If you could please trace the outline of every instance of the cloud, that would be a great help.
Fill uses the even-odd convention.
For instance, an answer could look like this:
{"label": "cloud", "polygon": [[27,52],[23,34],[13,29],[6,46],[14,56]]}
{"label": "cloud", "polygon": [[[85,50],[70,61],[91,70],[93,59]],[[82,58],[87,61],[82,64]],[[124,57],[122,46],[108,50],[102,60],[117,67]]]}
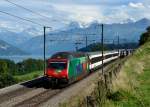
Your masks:
{"label": "cloud", "polygon": [[142,4],[144,3],[134,3],[130,2],[129,5],[130,7],[137,8],[143,8],[146,7]]}
{"label": "cloud", "polygon": [[71,21],[77,21],[81,23],[89,23],[95,20],[101,20],[103,17],[101,13],[102,13],[100,9],[99,8],[95,6],[83,5],[70,5],[68,6],[64,5],[60,5],[56,4],[58,5],[54,5],[55,7],[58,11],[62,11],[66,13],[66,14],[69,16],[65,18]]}
{"label": "cloud", "polygon": [[[34,14],[23,9],[21,9],[8,3],[3,1],[3,3],[1,0],[0,6],[0,10],[6,11],[21,17],[30,19],[48,26],[52,26],[54,30],[55,29],[59,29],[65,27],[71,22],[77,22],[81,24],[88,24],[94,21],[96,21],[106,23],[118,23],[123,22],[128,19],[137,20],[144,17],[149,18],[150,18],[149,11],[150,5],[150,1],[148,0],[110,0],[60,0],[50,0],[52,1],[46,0],[12,0],[12,1],[25,7],[41,14],[50,18],[46,19],[40,16]],[[23,29],[27,29],[31,27],[40,27],[31,23],[19,20],[6,15],[0,13],[0,23],[6,22],[10,22],[9,23],[5,23],[5,27],[7,27],[11,26],[11,28],[18,29],[18,25],[21,30]],[[0,26],[4,26],[4,24],[0,24]]]}
{"label": "cloud", "polygon": [[101,5],[105,6],[103,5],[108,6],[109,5],[110,6],[114,6],[124,4],[128,4],[129,2],[140,1],[138,0],[51,0],[52,3],[59,4],[69,4],[84,5]]}

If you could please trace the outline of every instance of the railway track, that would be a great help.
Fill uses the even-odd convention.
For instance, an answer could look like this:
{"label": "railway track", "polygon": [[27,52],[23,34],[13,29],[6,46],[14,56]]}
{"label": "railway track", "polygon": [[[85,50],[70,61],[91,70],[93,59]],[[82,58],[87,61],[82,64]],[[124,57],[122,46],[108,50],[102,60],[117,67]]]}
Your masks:
{"label": "railway track", "polygon": [[36,107],[40,104],[47,101],[49,99],[57,94],[61,92],[61,90],[59,89],[54,90],[48,89],[50,90],[46,90],[28,99],[23,101],[24,102],[21,102],[13,106],[14,107]]}
{"label": "railway track", "polygon": [[[80,87],[84,88],[85,87],[89,85],[87,83],[90,82],[91,80],[87,78],[96,78],[93,76],[97,76],[98,72],[95,72],[94,74],[93,72],[91,76],[88,76],[82,80],[67,87],[63,88],[59,88],[55,89],[51,88],[51,86],[47,87],[44,77],[42,77],[38,79],[24,83],[18,85],[20,85],[18,89],[16,88],[15,90],[6,92],[4,92],[2,91],[6,89],[1,89],[0,92],[0,107],[41,107],[39,106],[44,107],[42,106],[49,107],[58,106],[58,104],[57,104],[60,100],[64,101],[66,99],[64,98],[69,98],[68,96],[72,96],[76,94],[77,93],[73,93],[72,94],[72,90],[74,90],[73,92],[74,92],[81,88]],[[83,83],[83,87],[82,85]],[[69,95],[68,94],[69,92]]]}
{"label": "railway track", "polygon": [[[42,103],[46,101],[52,97],[59,93],[66,88],[60,88],[54,89],[50,86],[47,86],[46,82],[44,77],[39,78],[34,80],[19,84],[6,88],[0,90],[0,107],[33,107],[37,106]],[[11,90],[10,90],[11,88],[15,88]],[[3,91],[4,89],[5,91],[5,92]]]}
{"label": "railway track", "polygon": [[19,103],[32,97],[45,91],[48,90],[48,86],[47,88],[44,81],[44,77],[40,77],[40,78],[33,80],[23,83],[11,86],[0,90],[0,107],[11,107],[17,104],[18,103]]}
{"label": "railway track", "polygon": [[[25,83],[26,85],[21,88],[18,89],[7,93],[1,94],[0,95],[0,107],[36,107],[42,103],[45,102],[57,94],[61,92],[67,88],[68,88],[70,87],[62,88],[58,88],[54,89],[50,87],[52,86],[46,87],[45,81],[43,78],[43,81],[39,80],[42,82],[37,82],[36,84],[30,83],[30,85],[26,83]],[[38,79],[37,81],[39,81]],[[44,86],[43,84],[44,84],[45,84]]]}

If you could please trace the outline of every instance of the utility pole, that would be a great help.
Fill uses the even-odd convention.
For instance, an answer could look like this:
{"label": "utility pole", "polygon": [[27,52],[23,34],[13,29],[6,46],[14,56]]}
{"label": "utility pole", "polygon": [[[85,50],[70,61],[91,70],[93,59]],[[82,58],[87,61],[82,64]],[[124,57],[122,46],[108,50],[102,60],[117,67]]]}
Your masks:
{"label": "utility pole", "polygon": [[45,49],[46,45],[45,43],[46,41],[46,27],[44,25],[44,42],[43,40],[44,44],[44,75],[46,71],[45,72],[46,68],[46,57],[45,52],[46,54],[46,47]]}
{"label": "utility pole", "polygon": [[119,43],[120,45],[119,41],[120,43],[119,39],[120,41],[119,36],[118,34],[118,55],[119,53]]}
{"label": "utility pole", "polygon": [[103,56],[104,52],[104,47],[103,40],[104,42],[103,33],[103,29],[104,25],[102,23],[101,27],[102,29],[101,40],[102,52],[101,50],[102,58],[102,73],[104,76],[104,70],[103,66],[104,54]]}
{"label": "utility pole", "polygon": [[86,49],[87,47],[87,34],[86,36]]}
{"label": "utility pole", "polygon": [[43,40],[44,46],[44,51],[43,49],[44,53],[44,73],[45,75],[46,67],[46,28],[50,28],[51,30],[51,27],[47,27],[46,26],[42,27],[44,28],[44,42]]}
{"label": "utility pole", "polygon": [[82,44],[80,43],[82,42],[75,42],[76,48],[75,46],[76,50],[77,52],[78,50],[78,45]]}
{"label": "utility pole", "polygon": [[115,46],[115,40],[113,38],[113,45],[112,49],[114,52]]}
{"label": "utility pole", "polygon": [[75,46],[76,49],[76,53],[78,50],[78,46],[76,44],[76,48]]}
{"label": "utility pole", "polygon": [[77,53],[78,49],[78,43],[77,42],[75,43],[76,47],[75,45],[76,51]]}

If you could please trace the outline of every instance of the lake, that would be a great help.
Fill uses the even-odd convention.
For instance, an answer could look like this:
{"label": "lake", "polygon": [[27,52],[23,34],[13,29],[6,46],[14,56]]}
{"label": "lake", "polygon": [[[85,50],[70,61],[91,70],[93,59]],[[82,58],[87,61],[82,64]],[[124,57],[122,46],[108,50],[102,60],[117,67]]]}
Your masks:
{"label": "lake", "polygon": [[[44,57],[43,55],[24,55],[22,56],[0,56],[0,59],[8,59],[14,61],[15,63],[20,62],[26,59],[32,58],[33,59],[42,59],[43,61]],[[49,55],[50,56],[46,56],[46,58],[49,58],[51,56]]]}

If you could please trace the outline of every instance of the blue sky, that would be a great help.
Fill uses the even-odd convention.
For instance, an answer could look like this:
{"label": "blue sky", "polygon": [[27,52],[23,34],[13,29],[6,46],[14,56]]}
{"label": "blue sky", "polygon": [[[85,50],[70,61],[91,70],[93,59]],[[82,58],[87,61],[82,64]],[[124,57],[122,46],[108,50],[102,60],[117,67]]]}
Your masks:
{"label": "blue sky", "polygon": [[[150,0],[8,0],[23,6],[39,13],[48,17],[50,17],[48,19],[35,15],[25,10],[19,8],[9,3],[4,0],[0,0],[0,10],[8,12],[19,16],[25,18],[41,23],[44,25],[51,26],[54,28],[52,29],[58,29],[68,25],[71,22],[78,22],[81,26],[86,25],[93,22],[93,21],[97,21],[103,23],[122,23],[126,21],[126,20],[130,20],[134,21],[138,20],[142,18],[150,18],[149,9],[150,11]],[[26,29],[33,28],[37,28],[37,30],[41,29],[42,28],[36,26],[36,25],[26,22],[24,22],[6,15],[0,13],[0,27],[6,28],[12,30],[12,31],[16,31],[16,29],[21,32],[22,31]]]}

